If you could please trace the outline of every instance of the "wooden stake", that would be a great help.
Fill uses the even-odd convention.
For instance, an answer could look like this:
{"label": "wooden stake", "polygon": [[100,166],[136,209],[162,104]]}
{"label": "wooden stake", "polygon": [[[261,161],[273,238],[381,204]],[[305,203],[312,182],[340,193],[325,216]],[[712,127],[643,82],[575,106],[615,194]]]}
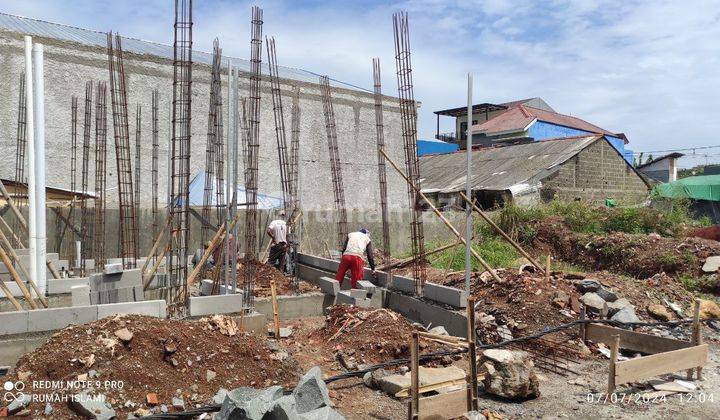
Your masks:
{"label": "wooden stake", "polygon": [[551,266],[551,256],[549,253],[546,258],[546,262],[545,275],[545,281],[547,284],[550,280]]}
{"label": "wooden stake", "polygon": [[463,192],[458,192],[464,200],[471,205],[474,211],[475,211],[489,224],[505,239],[522,255],[529,261],[541,272],[545,271],[543,267],[535,260],[515,241],[508,235],[488,216],[475,204],[474,199],[472,203],[468,198]]}
{"label": "wooden stake", "polygon": [[[157,258],[155,263],[147,275],[143,275],[145,278],[143,286],[146,291],[154,278],[157,271],[170,247],[170,244],[167,244],[164,248],[159,257]],[[143,271],[140,272],[143,273]]]}
{"label": "wooden stake", "polygon": [[[585,323],[581,323],[579,327],[579,334],[581,339],[584,344],[586,343],[586,325]],[[580,320],[583,321],[586,319],[586,309],[585,305],[581,302],[580,315]]]}
{"label": "wooden stake", "polygon": [[7,223],[1,215],[0,217],[0,222],[4,228],[8,231],[19,248],[25,248],[25,247],[20,239],[15,233],[12,229]]}
{"label": "wooden stake", "polygon": [[271,280],[270,284],[271,288],[271,293],[273,313],[274,325],[274,329],[275,339],[278,340],[280,339],[280,332],[279,315],[277,298],[276,285],[274,280]]}
{"label": "wooden stake", "polygon": [[409,417],[414,420],[419,418],[419,340],[417,332],[413,331],[412,335],[411,352],[411,398],[410,413]]}
{"label": "wooden stake", "polygon": [[469,381],[468,385],[470,388],[468,403],[468,411],[478,410],[478,396],[477,365],[476,342],[475,319],[475,299],[470,296],[467,300],[467,338],[469,354],[469,362],[470,368]]}
{"label": "wooden stake", "polygon": [[[463,245],[467,245],[465,239],[456,229],[441,213],[424,194],[419,188],[412,183],[412,182],[389,156],[385,152],[382,148],[380,151],[386,158],[386,159],[391,165],[406,181],[428,205],[433,211],[454,234],[460,240]],[[478,261],[492,276],[497,282],[503,282],[492,268],[472,247],[470,250],[472,254]]]}
{"label": "wooden stake", "polygon": [[[691,340],[694,346],[698,346],[702,344],[702,340],[700,328],[701,327],[700,318],[700,308],[701,300],[696,298],[695,302],[692,329],[692,333]],[[697,375],[697,380],[702,380],[702,367],[698,366],[696,369]],[[687,379],[690,380],[692,379],[693,369],[689,369],[687,372]]]}
{"label": "wooden stake", "polygon": [[619,353],[619,349],[620,335],[613,335],[613,343],[611,347],[611,351],[609,368],[608,379],[608,390],[607,392],[608,396],[612,394],[616,387],[615,379],[616,375],[616,365]]}
{"label": "wooden stake", "polygon": [[11,261],[4,250],[0,246],[0,258],[3,264],[5,264],[8,271],[18,286],[23,295],[32,309],[38,309],[37,305],[30,294],[24,283],[15,270]]}

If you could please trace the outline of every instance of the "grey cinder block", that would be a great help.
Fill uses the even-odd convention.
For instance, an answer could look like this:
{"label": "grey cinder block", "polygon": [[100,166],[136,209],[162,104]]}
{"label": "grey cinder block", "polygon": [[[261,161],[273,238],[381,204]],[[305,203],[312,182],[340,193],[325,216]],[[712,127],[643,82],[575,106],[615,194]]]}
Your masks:
{"label": "grey cinder block", "polygon": [[430,283],[426,283],[423,292],[424,297],[439,302],[454,306],[460,308],[465,308],[467,305],[467,295],[466,291],[447,286]]}
{"label": "grey cinder block", "polygon": [[334,296],[340,291],[340,283],[336,280],[332,278],[328,277],[320,277],[317,283],[323,293],[328,294]]}
{"label": "grey cinder block", "polygon": [[208,296],[191,297],[189,306],[190,308],[190,316],[200,316],[214,314],[218,314],[237,313],[241,311],[243,307],[243,295],[241,292],[236,294],[232,294]]}

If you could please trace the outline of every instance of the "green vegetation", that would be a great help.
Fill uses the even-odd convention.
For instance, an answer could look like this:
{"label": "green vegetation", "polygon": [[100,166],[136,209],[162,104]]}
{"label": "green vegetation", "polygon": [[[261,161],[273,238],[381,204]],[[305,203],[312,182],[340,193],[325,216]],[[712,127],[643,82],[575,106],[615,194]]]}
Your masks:
{"label": "green vegetation", "polygon": [[[500,237],[490,237],[485,240],[473,243],[473,249],[492,267],[508,267],[513,266],[519,256],[515,249],[508,243]],[[465,253],[465,246],[459,245],[452,248],[428,257],[429,262],[433,267],[441,269],[449,269],[455,271],[464,269]],[[472,256],[472,264],[473,270],[484,271],[476,259]]]}
{"label": "green vegetation", "polygon": [[716,276],[704,276],[700,277],[686,276],[681,276],[680,280],[686,290],[691,292],[706,293],[712,294],[720,292],[720,282]]}

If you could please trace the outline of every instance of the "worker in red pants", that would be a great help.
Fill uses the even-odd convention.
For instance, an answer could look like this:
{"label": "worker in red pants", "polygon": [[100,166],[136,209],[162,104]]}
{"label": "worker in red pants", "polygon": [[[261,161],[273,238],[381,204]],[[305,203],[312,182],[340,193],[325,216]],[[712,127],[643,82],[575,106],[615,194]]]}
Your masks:
{"label": "worker in red pants", "polygon": [[375,273],[375,265],[371,240],[368,228],[362,228],[358,231],[349,233],[344,241],[342,252],[342,258],[336,276],[336,280],[342,284],[346,271],[350,268],[351,274],[351,286],[353,289],[357,288],[357,282],[363,279],[363,269],[364,265],[363,254],[367,256],[368,262],[374,277]]}

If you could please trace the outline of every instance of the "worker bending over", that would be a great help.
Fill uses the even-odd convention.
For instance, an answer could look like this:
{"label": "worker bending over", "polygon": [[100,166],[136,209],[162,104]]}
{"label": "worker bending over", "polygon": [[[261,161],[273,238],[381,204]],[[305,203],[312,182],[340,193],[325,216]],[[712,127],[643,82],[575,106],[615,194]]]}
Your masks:
{"label": "worker bending over", "polygon": [[375,266],[371,241],[368,228],[362,228],[358,231],[349,233],[344,241],[342,252],[342,258],[336,276],[336,280],[342,284],[346,271],[350,268],[351,274],[351,288],[357,288],[357,282],[364,278],[363,271],[364,266],[363,253],[366,254],[368,262],[374,276],[375,274]]}
{"label": "worker bending over", "polygon": [[271,237],[271,244],[268,261],[270,264],[285,274],[286,263],[287,243],[287,225],[284,219],[285,215],[285,211],[280,211],[278,219],[271,222],[266,231],[267,235]]}

